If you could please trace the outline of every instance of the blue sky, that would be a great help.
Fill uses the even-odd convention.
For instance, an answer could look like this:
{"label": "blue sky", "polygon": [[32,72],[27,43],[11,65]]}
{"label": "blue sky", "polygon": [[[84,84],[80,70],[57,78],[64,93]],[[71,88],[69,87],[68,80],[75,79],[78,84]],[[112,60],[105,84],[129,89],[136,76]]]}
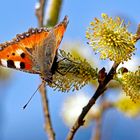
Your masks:
{"label": "blue sky", "polygon": [[[43,116],[40,96],[38,92],[29,105],[26,110],[22,111],[22,107],[36,89],[40,82],[39,76],[12,70],[12,74],[10,80],[6,83],[5,87],[1,87],[5,84],[1,83],[0,87],[2,88],[1,92],[0,103],[0,111],[1,115],[0,120],[0,140],[19,140],[25,139],[27,140],[32,139],[37,140],[39,139],[46,140],[46,136],[43,129]],[[66,15],[68,15],[70,21],[65,35],[63,39],[62,43],[67,41],[67,40],[71,41],[80,40],[82,44],[86,44],[85,33],[86,29],[90,22],[94,17],[100,17],[101,13],[106,13],[109,15],[114,16],[118,15],[122,17],[125,17],[128,22],[129,19],[131,23],[130,31],[135,32],[137,26],[140,21],[140,4],[139,0],[127,1],[129,0],[108,0],[104,1],[100,0],[88,0],[84,1],[78,0],[64,0],[61,12],[60,21]],[[37,20],[35,14],[35,6],[36,0],[20,0],[22,1],[13,0],[11,1],[5,0],[1,2],[0,15],[1,19],[0,24],[0,42],[11,40],[17,34],[26,31],[31,27],[37,27]],[[105,116],[103,124],[107,127],[103,127],[103,133],[106,139],[117,140],[123,140],[124,138],[128,140],[134,138],[138,140],[140,139],[139,133],[140,129],[139,119],[131,120],[132,119],[127,119],[117,112],[113,116],[111,111]],[[67,93],[58,93],[49,88],[49,98],[53,124],[57,134],[57,138],[60,140],[64,139],[68,131],[68,129],[64,124],[60,116],[60,111],[62,103],[66,97],[70,96],[70,94],[74,94],[76,93],[65,94]],[[81,129],[76,137],[77,140],[82,138],[85,139],[90,139],[92,131],[92,124],[87,130]],[[91,89],[87,88],[83,89],[92,93]],[[108,119],[113,119],[115,122],[110,123]],[[129,133],[123,133],[120,131],[125,131]],[[107,132],[111,130],[111,133]],[[138,56],[139,48],[137,54]],[[127,126],[130,125],[130,127]]]}

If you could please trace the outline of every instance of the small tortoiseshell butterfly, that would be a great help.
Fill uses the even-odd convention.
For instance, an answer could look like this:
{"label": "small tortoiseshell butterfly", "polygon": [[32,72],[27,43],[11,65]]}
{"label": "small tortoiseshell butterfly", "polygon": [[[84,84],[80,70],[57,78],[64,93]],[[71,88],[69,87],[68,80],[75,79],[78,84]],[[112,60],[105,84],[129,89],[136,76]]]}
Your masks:
{"label": "small tortoiseshell butterfly", "polygon": [[68,23],[68,18],[66,15],[65,17],[62,22],[61,22],[57,25],[51,29],[43,28],[32,28],[28,30],[29,31],[21,34],[18,34],[12,41],[1,44],[0,45],[0,65],[4,66],[5,67],[13,68],[19,70],[30,73],[39,74],[45,81],[50,82],[51,77],[52,79],[54,63],[56,63],[57,59],[57,51],[59,46],[62,39]]}

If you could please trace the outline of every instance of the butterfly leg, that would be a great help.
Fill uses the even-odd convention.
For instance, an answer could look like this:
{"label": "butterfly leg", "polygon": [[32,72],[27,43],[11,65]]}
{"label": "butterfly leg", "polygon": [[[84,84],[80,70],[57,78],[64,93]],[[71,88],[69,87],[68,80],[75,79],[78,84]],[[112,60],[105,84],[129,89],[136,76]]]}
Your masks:
{"label": "butterfly leg", "polygon": [[57,71],[60,75],[65,76],[72,68],[72,66],[69,66],[67,70],[63,73],[61,72],[57,69],[56,68],[56,73]]}
{"label": "butterfly leg", "polygon": [[45,77],[44,75],[40,75],[42,79],[48,83],[52,84],[51,83],[53,82],[53,76],[51,72],[46,72],[46,73]]}

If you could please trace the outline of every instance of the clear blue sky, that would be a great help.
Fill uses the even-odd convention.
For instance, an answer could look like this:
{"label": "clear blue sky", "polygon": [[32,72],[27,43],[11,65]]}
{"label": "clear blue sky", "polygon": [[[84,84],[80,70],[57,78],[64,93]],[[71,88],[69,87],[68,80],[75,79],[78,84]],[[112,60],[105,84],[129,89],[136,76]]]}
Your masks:
{"label": "clear blue sky", "polygon": [[[6,85],[6,87],[2,88],[3,84],[0,82],[1,91],[0,102],[0,140],[32,140],[30,139],[39,140],[46,140],[46,136],[43,129],[43,116],[40,96],[38,92],[26,110],[22,111],[22,106],[24,105],[31,95],[36,89],[40,82],[39,76],[25,73],[18,71],[12,71],[11,79]],[[64,0],[61,13],[60,20],[66,15],[68,15],[70,20],[67,30],[62,42],[68,40],[78,40],[82,42],[82,44],[86,44],[85,33],[86,29],[90,21],[95,17],[100,17],[101,13],[106,13],[112,16],[118,15],[124,17],[132,23],[130,28],[133,32],[136,30],[136,26],[140,23],[140,0],[127,1],[129,0],[105,0],[107,1],[99,0]],[[33,27],[37,27],[37,20],[35,14],[35,6],[36,0],[19,0],[21,1],[14,0],[10,1],[6,0],[1,0],[0,15],[1,18],[0,23],[0,42],[3,42],[12,39],[17,33],[21,33],[28,30],[28,28]],[[103,128],[104,139],[121,140],[125,139],[129,140],[133,139],[138,140],[140,139],[140,119],[133,120],[124,118],[121,114],[115,112],[116,115],[112,115],[113,112],[109,111],[103,122],[106,127]],[[54,94],[52,89],[49,89],[49,96],[50,106],[52,117],[53,125],[56,131],[58,140],[63,140],[68,132],[68,128],[64,125],[60,116],[60,109],[63,101],[65,97],[70,95],[63,93],[63,94],[55,92]],[[90,139],[92,130],[92,126],[91,126],[86,130],[81,129],[77,136],[77,140],[86,139]],[[113,120],[113,127],[109,120],[109,119]],[[90,91],[87,87],[84,90]],[[124,131],[124,133],[121,132]]]}

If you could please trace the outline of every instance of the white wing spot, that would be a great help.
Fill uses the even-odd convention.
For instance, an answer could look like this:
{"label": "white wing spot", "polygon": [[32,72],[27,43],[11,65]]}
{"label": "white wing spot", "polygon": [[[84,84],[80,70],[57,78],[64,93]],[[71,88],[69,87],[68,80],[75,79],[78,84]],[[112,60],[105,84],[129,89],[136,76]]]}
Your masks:
{"label": "white wing spot", "polygon": [[1,59],[1,64],[6,67],[7,67],[7,60],[3,59]]}
{"label": "white wing spot", "polygon": [[16,68],[20,69],[20,61],[15,61],[14,63]]}
{"label": "white wing spot", "polygon": [[17,52],[17,54],[21,55],[23,52],[23,50],[19,49],[15,51]]}

